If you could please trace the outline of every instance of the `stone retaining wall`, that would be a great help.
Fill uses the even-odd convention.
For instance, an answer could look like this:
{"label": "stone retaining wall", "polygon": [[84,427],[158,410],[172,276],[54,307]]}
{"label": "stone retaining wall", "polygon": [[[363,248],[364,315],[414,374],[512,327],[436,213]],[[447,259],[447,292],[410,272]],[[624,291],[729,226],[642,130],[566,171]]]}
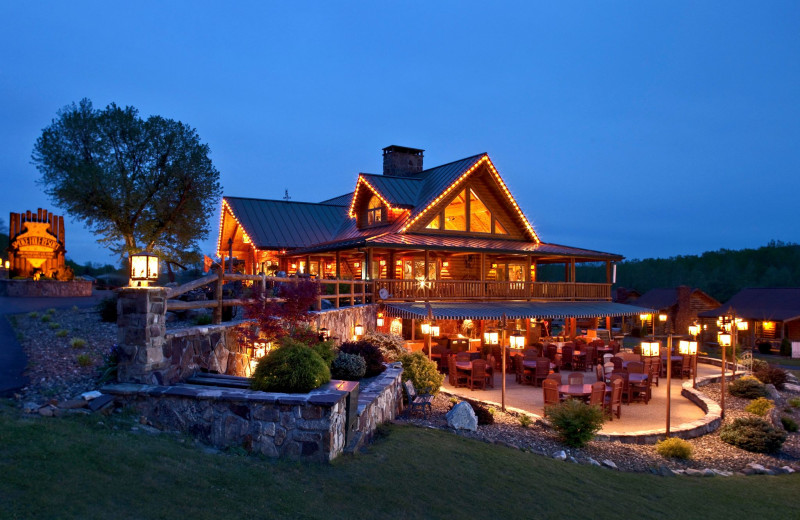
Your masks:
{"label": "stone retaining wall", "polygon": [[54,280],[18,280],[0,279],[0,296],[15,297],[90,297],[92,294],[92,282],[87,280],[58,281]]}
{"label": "stone retaining wall", "polygon": [[363,325],[366,331],[374,330],[376,326],[378,304],[366,304],[336,309],[319,311],[315,313],[316,317],[315,322],[318,329],[327,328],[331,337],[338,338],[338,343],[353,340],[354,329],[355,325],[359,324]]}

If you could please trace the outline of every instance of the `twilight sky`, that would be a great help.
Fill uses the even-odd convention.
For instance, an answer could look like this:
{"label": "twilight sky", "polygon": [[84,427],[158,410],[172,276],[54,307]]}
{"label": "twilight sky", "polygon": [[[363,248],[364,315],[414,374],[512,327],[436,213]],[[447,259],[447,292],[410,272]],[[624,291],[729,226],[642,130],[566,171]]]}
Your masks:
{"label": "twilight sky", "polygon": [[[318,201],[352,191],[358,172],[382,173],[381,148],[393,144],[424,148],[426,168],[487,151],[543,241],[618,253],[630,258],[663,257],[766,245],[769,240],[800,241],[800,2],[517,2],[301,2],[232,2],[62,2],[4,2],[0,7],[0,216],[7,226],[9,213],[44,207],[59,213],[35,182],[40,174],[29,161],[34,141],[60,108],[88,96],[99,109],[111,102],[137,107],[143,117],[156,114],[192,125],[210,148],[226,195],[280,199],[287,188],[293,201]],[[67,226],[67,256],[79,262],[113,260],[78,223]],[[206,255],[214,251],[219,213],[211,215],[215,231],[203,245]]]}

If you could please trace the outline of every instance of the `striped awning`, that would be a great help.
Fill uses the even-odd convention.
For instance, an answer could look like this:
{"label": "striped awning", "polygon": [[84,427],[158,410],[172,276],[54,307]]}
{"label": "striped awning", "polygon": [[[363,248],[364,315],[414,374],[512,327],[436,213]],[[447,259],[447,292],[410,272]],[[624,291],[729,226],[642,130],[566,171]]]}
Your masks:
{"label": "striped awning", "polygon": [[413,319],[424,319],[428,317],[428,306],[434,319],[445,319],[500,320],[504,315],[508,319],[536,318],[541,319],[610,317],[633,316],[645,313],[652,313],[653,309],[612,302],[449,302],[415,302],[411,303],[386,303],[385,308],[386,316]]}

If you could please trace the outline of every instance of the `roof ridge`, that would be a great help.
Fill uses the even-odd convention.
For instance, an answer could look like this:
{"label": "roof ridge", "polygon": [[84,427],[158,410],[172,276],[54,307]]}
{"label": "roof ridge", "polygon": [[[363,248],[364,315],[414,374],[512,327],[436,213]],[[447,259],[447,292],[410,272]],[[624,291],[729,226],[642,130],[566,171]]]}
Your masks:
{"label": "roof ridge", "polygon": [[[290,200],[271,199],[267,199],[251,197],[227,196],[223,196],[223,199],[230,199],[251,200],[265,202],[272,202],[292,204],[303,204],[320,206],[339,207],[344,207],[339,205],[333,204],[326,204],[324,201],[322,202],[294,201]],[[331,200],[339,197],[335,197],[326,200]]]}
{"label": "roof ridge", "polygon": [[[436,169],[448,166],[453,164],[471,159],[488,155],[489,154],[485,152],[469,156],[433,167],[426,169],[412,175],[415,176],[420,176],[426,172]],[[412,176],[409,176],[410,179]]]}

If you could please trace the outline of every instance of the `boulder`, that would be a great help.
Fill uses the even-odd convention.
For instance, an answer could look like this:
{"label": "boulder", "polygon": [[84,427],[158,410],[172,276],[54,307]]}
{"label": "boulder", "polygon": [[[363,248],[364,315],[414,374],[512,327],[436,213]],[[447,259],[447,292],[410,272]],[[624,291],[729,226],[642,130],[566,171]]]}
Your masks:
{"label": "boulder", "polygon": [[602,465],[611,469],[618,469],[617,465],[612,461],[610,459],[606,459],[602,461]]}
{"label": "boulder", "polygon": [[478,422],[477,417],[471,406],[466,402],[458,402],[446,415],[447,423],[449,427],[459,430],[477,431]]}
{"label": "boulder", "polygon": [[559,460],[563,461],[566,460],[567,456],[565,451],[561,449],[561,451],[556,452],[553,454],[553,458]]}

